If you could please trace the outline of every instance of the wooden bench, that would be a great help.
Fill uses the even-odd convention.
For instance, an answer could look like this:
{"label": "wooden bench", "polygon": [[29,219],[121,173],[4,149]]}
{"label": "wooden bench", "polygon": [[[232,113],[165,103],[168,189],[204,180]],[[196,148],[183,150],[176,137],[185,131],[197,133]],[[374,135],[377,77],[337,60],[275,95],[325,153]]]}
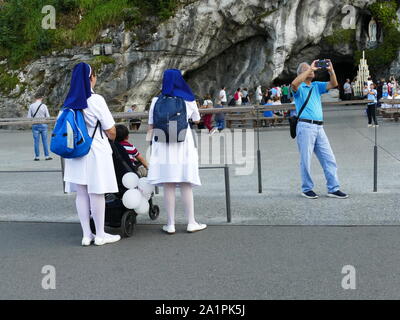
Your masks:
{"label": "wooden bench", "polygon": [[379,114],[385,119],[392,119],[397,122],[398,120],[399,122],[400,114],[400,108],[380,108]]}
{"label": "wooden bench", "polygon": [[263,112],[260,112],[258,118],[254,113],[248,114],[232,114],[226,115],[225,119],[227,128],[238,127],[247,127],[247,123],[251,121],[253,128],[260,127],[284,125],[289,124],[284,121],[288,119],[283,116],[268,117],[264,117]]}

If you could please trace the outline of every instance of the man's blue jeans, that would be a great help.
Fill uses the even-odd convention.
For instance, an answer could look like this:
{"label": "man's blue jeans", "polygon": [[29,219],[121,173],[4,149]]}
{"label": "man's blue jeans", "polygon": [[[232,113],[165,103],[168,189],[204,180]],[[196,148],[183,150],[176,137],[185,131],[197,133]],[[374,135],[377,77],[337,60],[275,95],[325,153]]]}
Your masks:
{"label": "man's blue jeans", "polygon": [[314,184],[311,175],[311,162],[313,153],[315,153],[323,169],[327,182],[327,189],[330,194],[339,190],[339,183],[337,175],[337,167],[335,158],[328,139],[325,133],[323,126],[303,122],[299,122],[297,126],[297,142],[300,154],[300,164],[302,183],[302,192],[308,192],[314,188]]}
{"label": "man's blue jeans", "polygon": [[222,119],[223,120],[220,119],[216,120],[216,126],[218,130],[223,130],[225,127],[225,121],[226,120]]}
{"label": "man's blue jeans", "polygon": [[49,157],[48,144],[48,140],[47,142],[48,136],[48,125],[46,124],[35,124],[37,125],[32,125],[32,130],[34,142],[34,147],[35,157],[39,159],[40,153],[39,145],[40,143],[40,137],[42,138],[43,148],[45,156],[45,157]]}

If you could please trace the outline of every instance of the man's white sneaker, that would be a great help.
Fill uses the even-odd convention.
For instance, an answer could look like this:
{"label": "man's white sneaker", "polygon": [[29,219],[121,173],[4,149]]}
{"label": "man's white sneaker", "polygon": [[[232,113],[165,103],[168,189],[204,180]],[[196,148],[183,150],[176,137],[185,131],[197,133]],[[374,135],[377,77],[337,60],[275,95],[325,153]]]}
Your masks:
{"label": "man's white sneaker", "polygon": [[207,228],[207,225],[205,224],[201,224],[197,223],[195,224],[188,224],[187,228],[187,232],[192,233],[196,232],[201,231]]}
{"label": "man's white sneaker", "polygon": [[90,246],[93,241],[94,241],[95,237],[95,235],[93,234],[89,237],[83,237],[82,239],[82,243],[81,241],[82,246]]}
{"label": "man's white sneaker", "polygon": [[107,244],[118,242],[121,238],[120,235],[114,235],[108,234],[106,233],[104,237],[95,237],[95,242],[94,240],[95,245],[100,246]]}
{"label": "man's white sneaker", "polygon": [[175,234],[176,230],[175,231],[175,226],[173,225],[166,225],[162,227],[162,230],[168,234],[173,235],[171,234]]}

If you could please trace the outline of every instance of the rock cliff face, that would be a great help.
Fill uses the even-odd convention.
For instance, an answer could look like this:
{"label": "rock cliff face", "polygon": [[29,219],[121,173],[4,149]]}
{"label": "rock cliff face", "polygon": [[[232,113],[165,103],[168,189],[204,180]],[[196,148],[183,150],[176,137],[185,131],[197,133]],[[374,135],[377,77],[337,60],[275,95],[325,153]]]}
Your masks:
{"label": "rock cliff face", "polygon": [[[329,57],[346,69],[346,64],[352,64],[354,47],[347,45],[328,46],[321,40],[340,27],[341,21],[345,15],[341,13],[342,7],[349,2],[344,0],[200,0],[186,6],[179,10],[174,17],[159,26],[157,32],[151,34],[145,30],[126,31],[123,24],[117,28],[103,31],[101,36],[113,39],[115,64],[108,64],[101,67],[96,91],[104,96],[114,111],[122,111],[128,106],[136,102],[142,110],[160,90],[162,73],[167,68],[180,68],[198,96],[210,93],[215,96],[221,85],[226,85],[231,95],[237,87],[247,87],[253,89],[257,84],[268,85],[276,78],[287,82],[294,76],[299,62],[308,61],[321,57]],[[47,103],[54,110],[59,108],[67,92],[72,68],[77,62],[84,61],[88,62],[93,58],[90,48],[74,48],[45,57],[33,62],[18,74],[25,87],[23,91],[19,86],[7,96],[0,96],[0,117],[23,116],[33,93],[40,89],[47,94]],[[362,17],[369,0],[351,1],[356,8],[358,33],[366,32]],[[399,61],[393,62],[390,72],[400,75],[400,56]]]}

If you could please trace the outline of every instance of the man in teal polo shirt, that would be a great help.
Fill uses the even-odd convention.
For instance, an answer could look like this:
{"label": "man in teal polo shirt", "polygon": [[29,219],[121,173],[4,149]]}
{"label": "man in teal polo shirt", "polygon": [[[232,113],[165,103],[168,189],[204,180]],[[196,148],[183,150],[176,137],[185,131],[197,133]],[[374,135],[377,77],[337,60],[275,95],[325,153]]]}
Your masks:
{"label": "man in teal polo shirt", "polygon": [[312,82],[315,76],[315,72],[321,68],[316,67],[318,60],[316,60],[310,65],[304,62],[300,64],[297,70],[297,78],[293,80],[292,85],[295,100],[297,115],[308,96],[311,89],[313,90],[307,105],[301,114],[299,120],[297,127],[297,142],[301,160],[300,163],[302,183],[302,195],[307,198],[312,199],[317,199],[318,195],[313,190],[314,184],[311,175],[311,164],[312,154],[315,153],[324,171],[327,182],[328,196],[343,199],[348,198],[348,195],[340,191],[339,181],[337,175],[337,168],[336,161],[329,142],[323,127],[323,116],[321,100],[321,95],[338,86],[338,84],[332,63],[329,59],[326,69],[330,75],[330,82]]}

